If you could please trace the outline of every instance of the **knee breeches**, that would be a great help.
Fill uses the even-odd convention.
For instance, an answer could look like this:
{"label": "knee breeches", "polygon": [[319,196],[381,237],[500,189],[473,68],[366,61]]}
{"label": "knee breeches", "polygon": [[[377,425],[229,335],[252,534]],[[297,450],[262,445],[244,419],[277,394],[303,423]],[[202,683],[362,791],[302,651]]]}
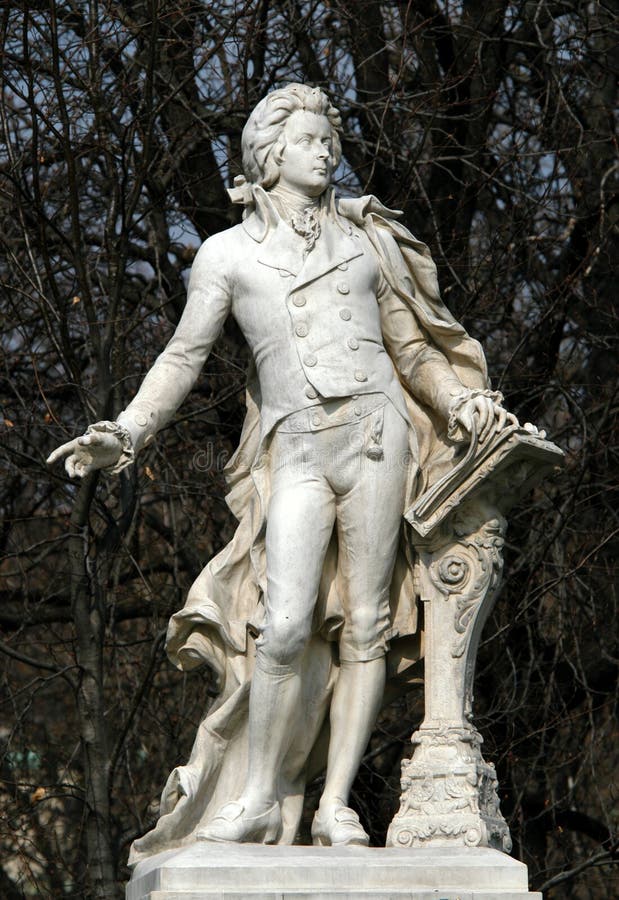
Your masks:
{"label": "knee breeches", "polygon": [[340,658],[356,662],[377,658],[385,653],[390,622],[389,593],[400,529],[408,462],[408,425],[389,402],[381,412],[383,419],[381,458],[371,458],[367,455],[369,418],[316,432],[276,433],[272,443],[272,484],[267,520],[266,545],[267,588],[265,625],[260,640],[261,654],[275,664],[286,665],[297,659],[309,638],[324,560],[334,527],[337,529],[339,578],[343,588],[344,623],[340,638]]}

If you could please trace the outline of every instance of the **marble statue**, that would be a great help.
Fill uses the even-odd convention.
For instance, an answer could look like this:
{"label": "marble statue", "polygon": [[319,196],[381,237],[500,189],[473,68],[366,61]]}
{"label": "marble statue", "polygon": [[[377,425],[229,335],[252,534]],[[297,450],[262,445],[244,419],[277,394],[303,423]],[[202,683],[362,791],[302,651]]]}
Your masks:
{"label": "marble statue", "polygon": [[[81,477],[98,468],[114,474],[131,463],[175,413],[194,384],[228,315],[235,316],[254,359],[248,377],[246,418],[238,450],[227,467],[228,503],[239,522],[234,538],[197,577],[184,606],[170,621],[167,640],[168,657],[184,671],[206,663],[216,673],[220,694],[201,721],[189,762],[172,772],[164,789],[157,827],[133,844],[132,861],[199,841],[292,844],[299,824],[307,772],[326,766],[324,789],[311,829],[314,845],[368,844],[368,837],[348,797],[382,702],[387,674],[395,650],[399,666],[419,657],[416,585],[404,513],[463,464],[469,447],[485,448],[523,430],[490,387],[482,350],[442,304],[430,250],[397,222],[399,214],[372,197],[336,199],[330,180],[340,158],[340,116],[323,91],[296,83],[268,93],[252,112],[242,135],[244,173],[229,192],[233,202],[244,205],[243,223],[206,239],[193,262],[184,314],[172,338],[146,376],[135,398],[114,422],[98,422],[50,455],[50,463],[64,457],[68,475]],[[433,589],[441,597],[460,597],[466,564],[444,551]],[[404,816],[427,800],[427,772],[402,811]],[[481,544],[496,551],[496,524]],[[486,772],[487,793],[494,804],[492,777]],[[408,770],[403,777],[409,788],[416,776]]]}

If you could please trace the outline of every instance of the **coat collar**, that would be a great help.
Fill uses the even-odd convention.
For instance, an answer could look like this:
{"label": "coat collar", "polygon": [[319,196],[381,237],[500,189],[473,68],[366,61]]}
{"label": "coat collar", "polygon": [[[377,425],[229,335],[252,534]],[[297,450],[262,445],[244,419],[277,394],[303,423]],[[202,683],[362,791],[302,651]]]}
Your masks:
{"label": "coat collar", "polygon": [[347,222],[330,211],[321,218],[321,235],[314,248],[305,258],[303,266],[297,274],[291,288],[292,292],[319,278],[328,272],[357,257],[362,256],[364,252],[361,242],[358,237],[353,237],[353,229]]}
{"label": "coat collar", "polygon": [[284,271],[296,277],[290,289],[295,290],[315,280],[343,263],[362,255],[364,251],[358,238],[353,237],[353,229],[349,222],[342,218],[337,211],[333,189],[329,189],[325,197],[321,219],[321,235],[312,251],[304,257],[302,240],[278,214],[267,193],[261,187],[255,187],[253,191],[255,205],[253,210],[243,222],[244,229],[255,241],[261,244],[257,260],[264,265]]}

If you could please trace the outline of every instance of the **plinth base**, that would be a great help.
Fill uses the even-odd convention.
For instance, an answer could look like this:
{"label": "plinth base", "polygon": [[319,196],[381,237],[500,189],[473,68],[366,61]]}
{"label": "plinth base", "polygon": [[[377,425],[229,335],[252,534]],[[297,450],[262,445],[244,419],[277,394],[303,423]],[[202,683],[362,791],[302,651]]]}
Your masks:
{"label": "plinth base", "polygon": [[364,900],[515,900],[542,900],[542,894],[528,892],[527,866],[498,851],[486,848],[428,848],[418,849],[346,847],[335,848],[218,844],[200,842],[180,850],[164,852],[144,861],[137,866],[126,890],[126,900],[228,900],[246,898],[253,900]]}

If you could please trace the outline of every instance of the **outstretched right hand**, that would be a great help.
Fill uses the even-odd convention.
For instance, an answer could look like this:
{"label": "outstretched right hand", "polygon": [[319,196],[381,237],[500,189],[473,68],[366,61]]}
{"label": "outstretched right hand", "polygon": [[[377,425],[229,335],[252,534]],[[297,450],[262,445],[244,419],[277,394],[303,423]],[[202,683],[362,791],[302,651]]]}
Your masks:
{"label": "outstretched right hand", "polygon": [[71,477],[77,476],[82,477],[95,470],[115,465],[121,457],[122,445],[119,439],[113,434],[102,432],[93,432],[72,440],[62,445],[52,452],[46,461],[49,465],[66,456],[65,467],[67,474]]}

